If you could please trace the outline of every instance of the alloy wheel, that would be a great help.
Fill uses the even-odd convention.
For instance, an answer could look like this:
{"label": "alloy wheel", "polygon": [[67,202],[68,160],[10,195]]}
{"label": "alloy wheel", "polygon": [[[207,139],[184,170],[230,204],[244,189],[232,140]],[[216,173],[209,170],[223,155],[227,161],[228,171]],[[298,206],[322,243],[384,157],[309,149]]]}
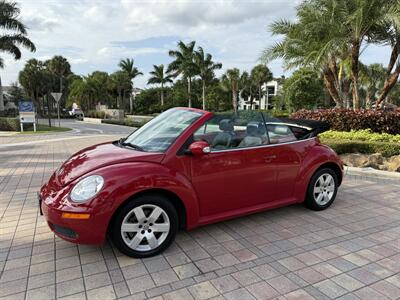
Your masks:
{"label": "alloy wheel", "polygon": [[323,206],[327,204],[333,198],[335,191],[335,181],[331,174],[326,173],[324,174],[323,174],[316,180],[313,191],[313,195],[315,200],[318,205]]}
{"label": "alloy wheel", "polygon": [[170,221],[168,215],[161,207],[151,204],[145,204],[134,208],[126,215],[121,224],[121,236],[126,245],[133,250],[142,252],[152,250],[160,246],[166,239],[170,230]]}

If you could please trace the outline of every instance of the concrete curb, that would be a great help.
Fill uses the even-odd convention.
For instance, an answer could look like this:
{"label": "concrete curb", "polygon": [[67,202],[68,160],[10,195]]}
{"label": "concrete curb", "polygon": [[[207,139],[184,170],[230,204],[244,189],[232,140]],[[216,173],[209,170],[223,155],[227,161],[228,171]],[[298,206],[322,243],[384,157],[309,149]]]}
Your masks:
{"label": "concrete curb", "polygon": [[400,173],[398,172],[393,172],[378,170],[371,168],[365,168],[349,167],[345,167],[346,176],[347,175],[354,175],[366,177],[380,178],[385,179],[400,180]]}
{"label": "concrete curb", "polygon": [[96,124],[100,124],[102,123],[102,119],[94,118],[84,117],[84,120],[81,122],[88,123]]}

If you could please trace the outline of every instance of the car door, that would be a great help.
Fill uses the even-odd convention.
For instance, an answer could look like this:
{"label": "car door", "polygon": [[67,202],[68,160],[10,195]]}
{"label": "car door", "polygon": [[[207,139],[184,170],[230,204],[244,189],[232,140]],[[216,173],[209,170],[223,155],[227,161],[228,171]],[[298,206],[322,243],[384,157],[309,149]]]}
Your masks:
{"label": "car door", "polygon": [[[251,118],[245,122],[235,119],[234,130],[228,132],[227,119],[223,119],[219,116],[210,120],[206,126],[201,127],[202,132],[195,134],[195,139],[202,139],[214,146],[209,154],[191,157],[191,180],[199,199],[200,217],[205,218],[212,218],[212,216],[235,215],[252,207],[276,200],[275,192],[276,170],[272,163],[274,157],[270,149],[264,144],[246,146],[241,144],[246,135],[246,124],[261,121],[257,118]],[[224,126],[218,127],[218,122]],[[227,130],[225,136],[223,130]],[[205,131],[208,127],[210,131]]]}
{"label": "car door", "polygon": [[299,173],[303,158],[310,144],[305,140],[299,140],[293,132],[290,126],[278,123],[267,124],[267,129],[270,142],[274,157],[273,164],[277,171],[276,174],[276,201],[283,202],[294,200],[294,187]]}

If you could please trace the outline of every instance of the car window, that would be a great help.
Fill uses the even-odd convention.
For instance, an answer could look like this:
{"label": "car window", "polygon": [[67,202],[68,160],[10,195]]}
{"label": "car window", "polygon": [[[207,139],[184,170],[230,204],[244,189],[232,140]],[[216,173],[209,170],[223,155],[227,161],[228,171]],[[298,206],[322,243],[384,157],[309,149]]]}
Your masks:
{"label": "car window", "polygon": [[201,113],[184,109],[169,109],[150,121],[127,137],[124,143],[137,146],[147,152],[165,152],[168,148],[183,132],[186,129],[197,120],[201,117]]}
{"label": "car window", "polygon": [[268,139],[265,126],[262,115],[258,112],[248,113],[248,112],[241,114],[240,111],[237,115],[227,114],[217,114],[198,129],[194,135],[194,140],[203,140],[209,143],[212,151],[216,151],[252,147],[268,144]]}
{"label": "car window", "polygon": [[292,131],[291,127],[290,127],[286,125],[277,123],[269,124],[267,122],[267,130],[269,138],[270,144],[277,144],[291,142],[298,140]]}

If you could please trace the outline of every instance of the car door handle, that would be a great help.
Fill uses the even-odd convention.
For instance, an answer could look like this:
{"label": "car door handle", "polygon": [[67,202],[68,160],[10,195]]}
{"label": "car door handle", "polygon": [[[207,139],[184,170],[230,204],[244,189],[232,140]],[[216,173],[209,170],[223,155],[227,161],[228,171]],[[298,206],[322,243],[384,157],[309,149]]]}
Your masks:
{"label": "car door handle", "polygon": [[276,159],[276,155],[266,155],[268,156],[264,156],[264,161],[267,163],[271,162],[272,160]]}

